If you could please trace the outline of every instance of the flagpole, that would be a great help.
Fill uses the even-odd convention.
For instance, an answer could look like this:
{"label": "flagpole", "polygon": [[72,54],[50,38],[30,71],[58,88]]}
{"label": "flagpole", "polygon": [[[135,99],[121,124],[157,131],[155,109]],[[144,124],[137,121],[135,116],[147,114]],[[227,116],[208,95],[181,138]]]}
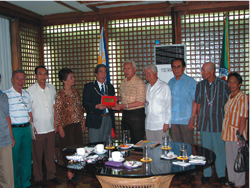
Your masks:
{"label": "flagpole", "polygon": [[227,80],[228,75],[230,72],[230,64],[229,45],[229,33],[228,28],[229,30],[228,22],[228,18],[229,12],[227,11],[224,15],[223,25],[224,25],[223,37],[223,41],[222,45],[221,54],[220,64],[219,77],[225,80]]}
{"label": "flagpole", "polygon": [[[229,49],[229,40],[228,36],[229,38],[228,29],[227,21],[229,19],[229,14],[228,10],[225,14],[224,22],[226,31],[226,39],[227,43],[226,41],[227,49]],[[227,57],[229,62],[228,63],[228,72],[230,75],[230,63],[229,59],[230,61],[229,50],[227,50]],[[225,19],[227,18],[227,20]]]}

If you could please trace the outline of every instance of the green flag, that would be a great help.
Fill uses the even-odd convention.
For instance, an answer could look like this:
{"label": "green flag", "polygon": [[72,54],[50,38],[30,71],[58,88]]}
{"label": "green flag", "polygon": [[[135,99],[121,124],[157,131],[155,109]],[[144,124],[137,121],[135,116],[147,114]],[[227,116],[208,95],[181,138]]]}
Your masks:
{"label": "green flag", "polygon": [[227,80],[228,75],[230,72],[230,64],[229,47],[229,35],[228,31],[229,31],[228,21],[228,17],[227,15],[224,19],[224,28],[223,39],[223,43],[221,55],[220,66],[219,73],[219,77],[225,80]]}

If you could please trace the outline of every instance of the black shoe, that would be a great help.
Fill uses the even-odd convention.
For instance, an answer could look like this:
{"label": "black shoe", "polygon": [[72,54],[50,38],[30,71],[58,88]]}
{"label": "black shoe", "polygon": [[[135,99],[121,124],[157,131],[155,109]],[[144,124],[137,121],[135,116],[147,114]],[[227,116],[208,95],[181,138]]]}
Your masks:
{"label": "black shoe", "polygon": [[56,178],[54,178],[48,181],[55,183],[56,184],[61,184],[61,179],[54,177]]}
{"label": "black shoe", "polygon": [[35,185],[31,185],[26,188],[36,188],[36,186]]}
{"label": "black shoe", "polygon": [[41,181],[37,181],[33,187],[36,188],[43,188],[43,182]]}
{"label": "black shoe", "polygon": [[219,177],[219,182],[223,185],[224,185],[228,182],[226,178],[227,177],[221,177],[220,179]]}
{"label": "black shoe", "polygon": [[67,178],[68,180],[69,181],[73,183],[77,183],[78,181],[79,180],[73,177],[72,178],[72,179]]}
{"label": "black shoe", "polygon": [[212,177],[204,177],[204,175],[201,179],[202,183],[204,184],[208,182],[210,181],[208,180]]}
{"label": "black shoe", "polygon": [[234,187],[235,184],[229,181],[227,186],[227,183],[226,186]]}

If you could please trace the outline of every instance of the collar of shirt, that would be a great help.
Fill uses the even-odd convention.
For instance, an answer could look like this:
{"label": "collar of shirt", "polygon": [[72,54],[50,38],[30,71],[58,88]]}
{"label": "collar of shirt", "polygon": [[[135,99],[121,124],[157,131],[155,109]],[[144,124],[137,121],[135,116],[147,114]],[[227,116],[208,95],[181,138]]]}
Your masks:
{"label": "collar of shirt", "polygon": [[215,79],[212,83],[207,82],[209,81],[207,80],[205,80],[205,84],[209,86],[216,85],[217,83],[218,78],[216,76]]}
{"label": "collar of shirt", "polygon": [[22,94],[16,91],[12,85],[11,90],[12,90],[18,95],[23,96],[24,94],[24,90],[22,88],[21,92],[22,90]]}
{"label": "collar of shirt", "polygon": [[153,86],[152,86],[149,82],[148,87],[149,90],[154,87],[158,85],[159,83],[159,78],[157,78],[157,80]]}
{"label": "collar of shirt", "polygon": [[126,82],[130,82],[134,80],[136,76],[136,74],[128,81],[126,77],[125,80]]}
{"label": "collar of shirt", "polygon": [[49,86],[46,82],[45,84],[45,88],[44,89],[42,88],[41,87],[38,83],[37,81],[36,83],[36,87],[38,90],[38,88],[42,90],[43,91],[45,91],[46,88],[49,88]]}
{"label": "collar of shirt", "polygon": [[103,84],[104,92],[105,94],[105,85],[104,81],[102,85],[99,81],[96,80],[98,84],[100,90],[100,92],[102,88],[101,87]]}
{"label": "collar of shirt", "polygon": [[176,76],[174,76],[175,79],[174,80],[175,82],[182,81],[184,80],[186,76],[184,72],[179,80],[176,80]]}

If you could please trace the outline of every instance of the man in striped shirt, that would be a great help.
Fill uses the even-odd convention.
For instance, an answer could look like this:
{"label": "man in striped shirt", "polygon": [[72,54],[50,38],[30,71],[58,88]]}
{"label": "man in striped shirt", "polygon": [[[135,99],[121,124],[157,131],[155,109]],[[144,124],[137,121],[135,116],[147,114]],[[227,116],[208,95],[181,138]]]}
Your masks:
{"label": "man in striped shirt", "polygon": [[32,144],[30,122],[32,122],[32,118],[30,98],[29,93],[23,89],[25,82],[25,72],[22,70],[17,70],[13,72],[11,81],[13,85],[10,89],[3,91],[8,97],[9,107],[9,111],[12,127],[13,135],[16,141],[15,145],[12,149],[13,160],[14,176],[14,183],[15,187],[21,187],[25,188],[31,186],[30,180],[31,176],[31,162]]}
{"label": "man in striped shirt", "polygon": [[[198,83],[196,88],[195,101],[192,112],[192,116],[190,120],[189,125],[194,127],[194,118],[198,108],[199,117],[198,118],[198,130],[200,131],[201,137],[202,146],[206,148],[211,149],[215,152],[216,156],[215,166],[217,175],[221,184],[225,185],[227,181],[225,177],[226,158],[225,153],[225,142],[221,139],[222,129],[222,124],[224,116],[224,107],[228,99],[230,92],[228,87],[227,82],[215,76],[215,65],[210,62],[204,64],[201,70],[201,73],[204,80]],[[212,175],[211,167],[207,167],[209,168],[204,169],[204,173],[202,179],[202,183],[206,183]]]}

